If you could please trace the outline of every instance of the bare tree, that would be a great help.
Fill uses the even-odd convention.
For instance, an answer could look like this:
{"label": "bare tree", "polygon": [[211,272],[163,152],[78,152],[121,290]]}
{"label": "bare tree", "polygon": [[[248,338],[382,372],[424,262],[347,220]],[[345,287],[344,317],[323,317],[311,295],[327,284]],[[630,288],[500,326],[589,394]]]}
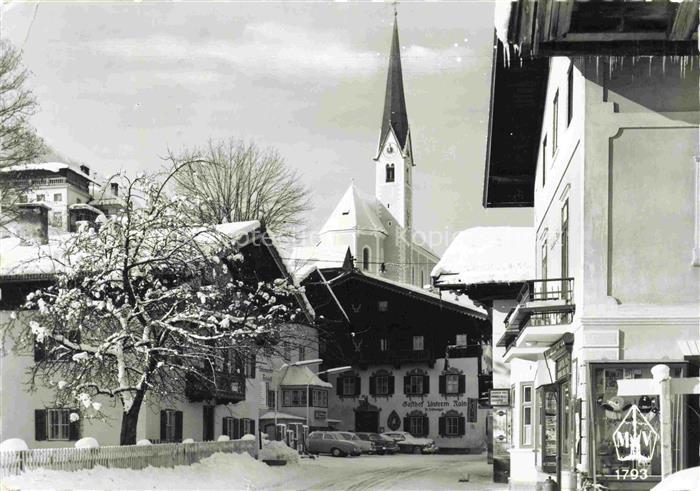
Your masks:
{"label": "bare tree", "polygon": [[37,136],[28,119],[34,114],[37,106],[36,101],[30,89],[26,85],[29,72],[21,64],[21,53],[4,38],[0,43],[0,168],[34,161],[45,149],[41,139]]}
{"label": "bare tree", "polygon": [[140,409],[149,393],[159,400],[180,399],[187,380],[210,387],[217,387],[220,372],[228,371],[239,361],[280,342],[280,336],[295,336],[288,323],[310,323],[303,317],[301,292],[284,278],[268,279],[262,277],[250,248],[242,246],[234,227],[206,225],[197,221],[187,200],[167,196],[164,190],[171,174],[164,179],[142,176],[132,180],[123,178],[126,206],[123,215],[105,219],[97,231],[85,227],[59,247],[52,248],[49,256],[57,266],[56,283],[30,294],[24,307],[31,312],[17,317],[5,327],[19,347],[38,344],[47,354],[31,368],[31,384],[54,385],[57,402],[79,404],[87,412],[100,410],[100,398],[114,398],[123,407],[120,444],[134,444]]}
{"label": "bare tree", "polygon": [[238,140],[210,141],[206,148],[193,150],[170,156],[171,162],[182,170],[175,176],[178,192],[194,202],[200,219],[208,223],[232,222],[263,219],[269,229],[280,235],[289,236],[303,223],[302,214],[310,209],[308,191],[300,181],[298,174],[289,168],[278,152],[272,149],[261,150],[255,143],[248,143]]}

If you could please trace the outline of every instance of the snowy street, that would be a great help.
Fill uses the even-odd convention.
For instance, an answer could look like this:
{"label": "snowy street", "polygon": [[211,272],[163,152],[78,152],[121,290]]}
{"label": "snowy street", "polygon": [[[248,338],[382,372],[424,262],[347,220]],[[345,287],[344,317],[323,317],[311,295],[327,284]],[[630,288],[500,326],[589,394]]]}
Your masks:
{"label": "snowy street", "polygon": [[[240,489],[263,490],[361,490],[371,489],[392,490],[425,490],[429,489],[472,490],[502,490],[506,487],[491,483],[491,466],[486,463],[485,455],[441,455],[423,456],[417,455],[367,456],[340,458],[324,456],[311,460],[303,459],[299,463],[280,467],[270,467],[246,455],[216,454],[199,463],[175,468],[149,468],[139,471],[100,468],[75,472],[40,470],[5,479],[2,484],[4,489],[130,489]],[[469,482],[458,481],[469,476]]]}

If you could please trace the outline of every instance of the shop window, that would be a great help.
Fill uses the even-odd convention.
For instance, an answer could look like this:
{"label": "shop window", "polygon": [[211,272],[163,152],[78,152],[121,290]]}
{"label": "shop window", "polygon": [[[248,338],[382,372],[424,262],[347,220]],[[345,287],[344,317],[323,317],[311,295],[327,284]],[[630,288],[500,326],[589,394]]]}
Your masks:
{"label": "shop window", "polygon": [[420,351],[424,350],[424,336],[413,336],[413,343],[412,343],[414,352],[415,351]]}
{"label": "shop window", "polygon": [[183,412],[169,409],[165,410],[161,410],[160,425],[160,440],[164,443],[179,442],[182,440],[183,420]]}
{"label": "shop window", "polygon": [[521,384],[521,434],[521,447],[531,447],[533,444],[534,412],[534,399],[533,384]]}
{"label": "shop window", "polygon": [[[621,397],[617,395],[617,381],[621,379],[652,379],[651,368],[654,364],[619,363],[591,364],[593,384],[590,385],[593,418],[591,422],[594,436],[593,446],[596,450],[594,455],[593,470],[601,481],[655,481],[661,478],[659,402],[658,396],[651,394]],[[681,429],[686,428],[686,416],[684,407],[674,404],[674,427]],[[686,431],[672,431],[670,446],[677,449],[685,448]],[[685,376],[685,365],[680,363],[666,363],[671,369],[671,377],[676,378]],[[682,468],[681,454],[676,452],[672,462],[672,472]]]}

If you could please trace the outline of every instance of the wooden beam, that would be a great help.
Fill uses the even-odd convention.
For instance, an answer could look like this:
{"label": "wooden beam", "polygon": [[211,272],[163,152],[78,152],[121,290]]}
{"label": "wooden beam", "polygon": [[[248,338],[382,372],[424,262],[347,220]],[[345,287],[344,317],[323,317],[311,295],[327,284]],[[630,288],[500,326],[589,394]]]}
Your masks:
{"label": "wooden beam", "polygon": [[666,34],[661,32],[609,32],[579,33],[569,33],[564,40],[567,42],[603,42],[626,41],[631,41],[666,40],[667,38]]}
{"label": "wooden beam", "polygon": [[685,0],[679,3],[679,4],[668,35],[668,39],[677,41],[688,40],[697,29],[698,25],[698,8],[699,4],[698,0]]}
{"label": "wooden beam", "polygon": [[574,0],[564,0],[556,2],[557,8],[558,9],[557,14],[556,31],[554,35],[556,39],[564,38],[568,33],[570,29],[571,19],[574,4]]}

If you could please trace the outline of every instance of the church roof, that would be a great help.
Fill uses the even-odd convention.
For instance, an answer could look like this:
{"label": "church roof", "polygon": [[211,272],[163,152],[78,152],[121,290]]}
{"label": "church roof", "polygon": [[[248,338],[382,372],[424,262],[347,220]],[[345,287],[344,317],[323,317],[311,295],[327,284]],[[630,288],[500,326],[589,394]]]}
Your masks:
{"label": "church roof", "polygon": [[400,53],[400,47],[398,33],[398,25],[395,17],[393,29],[393,34],[390,52],[384,107],[379,145],[379,151],[392,128],[402,150],[405,149],[408,139],[409,128],[404,93]]}
{"label": "church roof", "polygon": [[362,194],[353,183],[349,187],[340,200],[324,225],[321,229],[320,234],[335,231],[344,231],[351,230],[371,232],[378,232],[388,234],[377,214],[378,208],[378,203],[375,198],[371,198]]}

